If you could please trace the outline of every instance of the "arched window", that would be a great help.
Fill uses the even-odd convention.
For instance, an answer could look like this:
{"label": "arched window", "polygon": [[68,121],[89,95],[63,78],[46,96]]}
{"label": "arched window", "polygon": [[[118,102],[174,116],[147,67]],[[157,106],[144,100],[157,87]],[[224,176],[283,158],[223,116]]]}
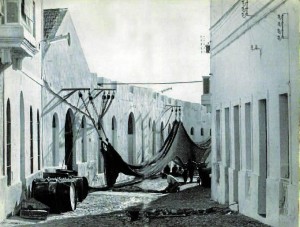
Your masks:
{"label": "arched window", "polygon": [[30,173],[33,173],[34,167],[33,169],[34,161],[33,146],[33,117],[32,106],[30,106]]}
{"label": "arched window", "polygon": [[161,145],[160,143],[161,147],[162,147],[164,143],[164,131],[163,133],[164,128],[164,124],[165,123],[161,122],[160,133],[160,139]]}
{"label": "arched window", "polygon": [[117,149],[117,124],[115,116],[113,116],[112,121],[112,128],[111,126],[112,131],[111,144],[115,147],[113,148]]}
{"label": "arched window", "polygon": [[152,153],[153,155],[156,154],[156,125],[155,121],[153,121],[152,128]]}
{"label": "arched window", "polygon": [[59,164],[59,151],[58,153],[59,147],[59,125],[57,113],[56,112],[53,116],[52,123],[52,157],[51,163],[48,164],[55,166]]}
{"label": "arched window", "polygon": [[144,156],[145,156],[144,152],[145,148],[144,149],[145,144],[143,143],[145,143],[144,138],[144,122],[142,119],[141,124],[141,159],[142,163],[144,160]]}
{"label": "arched window", "polygon": [[152,132],[151,123],[152,121],[150,117],[149,119],[148,126],[147,135],[148,139],[148,143],[146,149],[147,151],[146,152],[147,154],[151,154],[153,153],[152,150]]}
{"label": "arched window", "polygon": [[40,152],[41,154],[40,143],[40,121],[39,110],[37,110],[37,148],[38,156],[37,154],[38,158],[37,156],[38,160],[38,170],[42,169],[41,168],[41,156]]}
{"label": "arched window", "polygon": [[81,146],[82,150],[81,149],[82,154],[81,159],[82,162],[86,162],[87,160],[87,148],[86,144],[87,146],[86,135],[86,120],[85,116],[82,117],[81,128],[81,144],[82,142]]}
{"label": "arched window", "polygon": [[134,125],[134,121],[133,116],[131,113],[128,120],[128,134],[131,135],[132,135],[134,130],[133,131]]}
{"label": "arched window", "polygon": [[192,127],[190,131],[190,134],[193,135],[194,135],[194,128]]}
{"label": "arched window", "polygon": [[202,137],[204,134],[204,129],[202,127],[200,131],[201,135]]}
{"label": "arched window", "polygon": [[6,155],[7,163],[6,167],[7,177],[7,185],[10,186],[11,184],[11,114],[10,101],[9,98],[7,102],[6,113],[6,128],[7,132],[6,139]]}
{"label": "arched window", "polygon": [[25,114],[24,101],[23,92],[21,92],[20,95],[20,179],[23,185],[25,185],[26,179],[25,162],[26,164],[25,146]]}
{"label": "arched window", "polygon": [[130,113],[128,120],[128,141],[128,162],[131,164],[136,164],[136,156],[135,151],[136,147],[135,140],[135,121],[133,113]]}

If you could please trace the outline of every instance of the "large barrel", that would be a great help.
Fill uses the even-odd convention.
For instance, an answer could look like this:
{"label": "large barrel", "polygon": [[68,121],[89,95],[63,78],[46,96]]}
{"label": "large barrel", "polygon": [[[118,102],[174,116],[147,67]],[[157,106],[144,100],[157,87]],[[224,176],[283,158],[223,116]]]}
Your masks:
{"label": "large barrel", "polygon": [[34,179],[32,183],[32,197],[46,205],[50,207],[50,212],[53,213],[61,213],[59,196],[57,192],[57,187],[58,181],[55,179]]}
{"label": "large barrel", "polygon": [[88,181],[86,177],[77,177],[73,176],[72,179],[77,180],[73,183],[75,183],[76,191],[77,191],[78,201],[81,202],[87,197],[88,193],[88,187],[89,189]]}
{"label": "large barrel", "polygon": [[35,179],[32,184],[32,197],[50,207],[50,213],[59,213],[68,211],[72,211],[76,209],[77,201],[77,194],[74,182],[77,180],[73,179],[55,179]]}
{"label": "large barrel", "polygon": [[81,202],[87,197],[89,188],[88,181],[86,177],[82,177],[74,175],[75,174],[77,174],[77,172],[72,170],[57,169],[55,173],[51,172],[44,172],[43,174],[43,178],[48,178],[64,179],[74,179],[75,189],[76,187],[76,192],[78,197],[78,201]]}
{"label": "large barrel", "polygon": [[60,199],[60,207],[62,212],[70,211],[74,211],[76,209],[77,201],[77,195],[74,183],[74,180],[62,180],[58,183],[57,188],[57,192]]}

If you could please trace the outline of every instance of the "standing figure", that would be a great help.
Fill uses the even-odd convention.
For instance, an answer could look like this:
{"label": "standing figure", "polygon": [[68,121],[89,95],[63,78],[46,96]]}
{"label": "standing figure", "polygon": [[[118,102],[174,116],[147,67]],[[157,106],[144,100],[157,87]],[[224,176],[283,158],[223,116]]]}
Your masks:
{"label": "standing figure", "polygon": [[178,168],[176,164],[172,167],[172,171],[171,174],[174,176],[178,176]]}
{"label": "standing figure", "polygon": [[186,184],[188,176],[188,172],[186,164],[185,166],[184,164],[183,169],[182,175],[184,182],[184,184]]}
{"label": "standing figure", "polygon": [[170,170],[171,170],[169,166],[170,165],[166,165],[163,171],[163,173],[168,174],[166,175],[170,174]]}
{"label": "standing figure", "polygon": [[188,161],[186,165],[187,166],[188,174],[190,179],[190,183],[194,182],[193,181],[193,179],[195,167],[194,165],[195,165],[193,161],[190,159],[188,159]]}
{"label": "standing figure", "polygon": [[180,165],[177,172],[178,174],[178,176],[182,176],[183,172],[183,169]]}

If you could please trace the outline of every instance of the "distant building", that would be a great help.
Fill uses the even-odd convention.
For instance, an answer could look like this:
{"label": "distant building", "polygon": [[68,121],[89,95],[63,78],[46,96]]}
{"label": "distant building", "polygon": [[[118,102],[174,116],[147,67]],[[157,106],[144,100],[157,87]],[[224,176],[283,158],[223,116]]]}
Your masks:
{"label": "distant building", "polygon": [[299,101],[299,1],[288,0],[248,1],[211,0],[211,85],[212,125],[212,198],[218,202],[230,204],[231,208],[260,221],[273,226],[298,226],[298,165]]}

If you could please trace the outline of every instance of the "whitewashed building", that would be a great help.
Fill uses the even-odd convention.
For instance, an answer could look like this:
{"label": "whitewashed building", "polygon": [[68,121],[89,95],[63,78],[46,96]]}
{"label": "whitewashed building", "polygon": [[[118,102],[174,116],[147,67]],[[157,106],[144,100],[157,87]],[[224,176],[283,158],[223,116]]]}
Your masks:
{"label": "whitewashed building", "polygon": [[1,149],[0,162],[0,220],[14,213],[20,201],[29,195],[28,190],[34,178],[41,176],[42,167],[41,132],[41,88],[42,84],[41,75],[41,59],[40,42],[42,39],[42,8],[40,0],[0,0],[0,98],[0,123],[0,145]]}
{"label": "whitewashed building", "polygon": [[211,0],[211,59],[212,127],[212,198],[217,201],[229,204],[231,208],[260,221],[273,226],[298,226],[298,220],[298,137],[299,113],[298,109],[299,99],[299,1],[293,0],[256,0],[252,1],[244,0]]}

